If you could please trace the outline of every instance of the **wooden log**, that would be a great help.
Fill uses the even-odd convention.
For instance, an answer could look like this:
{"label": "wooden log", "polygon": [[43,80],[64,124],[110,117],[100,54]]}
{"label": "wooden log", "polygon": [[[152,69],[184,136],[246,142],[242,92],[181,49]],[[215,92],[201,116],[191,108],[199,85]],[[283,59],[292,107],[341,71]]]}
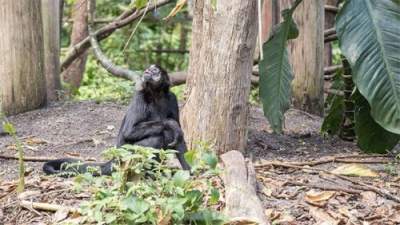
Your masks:
{"label": "wooden log", "polygon": [[255,185],[255,173],[252,164],[247,167],[244,157],[239,151],[233,150],[221,155],[221,158],[224,165],[224,170],[223,177],[225,188],[226,209],[225,214],[231,218],[246,218],[259,224],[262,225],[270,224],[265,217],[263,205],[257,195]]}

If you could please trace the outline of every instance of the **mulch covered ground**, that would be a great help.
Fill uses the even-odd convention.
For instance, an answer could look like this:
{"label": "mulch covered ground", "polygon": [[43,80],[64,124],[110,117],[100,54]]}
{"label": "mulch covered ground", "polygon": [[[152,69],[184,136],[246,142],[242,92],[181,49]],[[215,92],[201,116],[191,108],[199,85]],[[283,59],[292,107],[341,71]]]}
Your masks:
{"label": "mulch covered ground", "polygon": [[[284,135],[273,134],[260,108],[253,107],[251,111],[247,155],[255,161],[257,175],[259,195],[264,204],[266,216],[276,224],[400,224],[400,185],[399,168],[392,156],[366,156],[352,143],[335,138],[323,138],[319,132],[321,118],[296,110],[287,112]],[[105,148],[113,146],[126,106],[113,103],[77,102],[56,104],[47,108],[22,114],[9,118],[16,127],[18,134],[24,145],[25,155],[29,157],[80,157],[86,159],[101,159],[101,153]],[[67,213],[60,210],[56,213],[34,209],[28,205],[22,206],[25,201],[52,203],[66,206],[77,207],[81,201],[87,199],[88,195],[73,193],[70,189],[72,180],[66,179],[44,177],[41,171],[42,162],[27,162],[27,191],[18,198],[15,192],[17,173],[17,160],[0,158],[0,224],[48,224],[65,219]],[[11,137],[0,137],[0,156],[12,156],[17,152]],[[348,173],[354,176],[343,176]]]}

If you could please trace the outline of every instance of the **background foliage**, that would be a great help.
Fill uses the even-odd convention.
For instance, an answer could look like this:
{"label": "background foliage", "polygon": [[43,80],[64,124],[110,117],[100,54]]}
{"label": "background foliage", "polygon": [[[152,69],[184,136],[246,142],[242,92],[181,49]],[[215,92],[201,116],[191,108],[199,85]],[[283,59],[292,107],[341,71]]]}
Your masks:
{"label": "background foliage", "polygon": [[[108,38],[101,42],[102,51],[116,64],[140,71],[144,69],[150,64],[159,64],[169,72],[187,70],[189,54],[171,53],[160,53],[153,51],[162,49],[177,50],[187,50],[190,46],[190,36],[191,22],[187,17],[187,13],[186,9],[179,13],[174,17],[167,21],[162,20],[173,8],[174,4],[170,4],[154,11],[147,15],[138,28],[124,53],[122,51],[137,23],[134,23],[116,31]],[[125,101],[129,99],[132,93],[132,83],[128,81],[113,77],[106,72],[96,61],[90,51],[83,80],[81,86],[74,96],[74,99],[78,100],[95,99],[99,101],[115,99]],[[98,19],[110,20],[129,7],[130,0],[119,1],[111,0],[96,0],[96,14]],[[63,52],[70,46],[70,35],[72,27],[71,16],[74,0],[66,0],[64,8],[64,21],[62,29],[62,37],[61,41]],[[187,36],[185,42],[181,42],[181,37],[183,31]],[[182,87],[172,89],[178,94],[182,93]]]}

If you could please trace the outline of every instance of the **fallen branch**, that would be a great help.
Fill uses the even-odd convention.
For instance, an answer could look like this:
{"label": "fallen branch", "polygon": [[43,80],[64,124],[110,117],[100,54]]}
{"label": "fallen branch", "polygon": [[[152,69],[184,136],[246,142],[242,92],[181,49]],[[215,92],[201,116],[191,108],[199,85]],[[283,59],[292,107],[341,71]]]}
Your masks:
{"label": "fallen branch", "polygon": [[[159,0],[154,4],[150,5],[147,10],[143,9],[142,10],[130,9],[124,12],[112,22],[93,32],[98,41],[100,41],[106,38],[112,34],[116,30],[130,24],[131,23],[142,16],[144,14],[150,12],[158,7],[165,5],[172,2],[172,0]],[[90,40],[89,36],[70,48],[61,64],[61,72],[68,68],[71,63],[82,54],[90,47]]]}
{"label": "fallen branch", "polygon": [[[23,159],[23,161],[38,162],[46,162],[50,160],[54,160],[56,158],[42,157],[29,157],[25,156]],[[1,153],[0,158],[10,160],[18,160],[18,157],[17,156],[3,155]]]}
{"label": "fallen branch", "polygon": [[[46,162],[48,161],[57,159],[58,158],[48,157],[37,157],[33,156],[29,157],[25,156],[23,159],[23,161],[34,162]],[[0,158],[2,159],[9,160],[17,160],[20,159],[16,156],[6,155],[0,154]],[[95,159],[91,158],[81,159],[83,158],[73,156],[73,158],[84,161],[85,162],[92,162],[96,161]]]}
{"label": "fallen branch", "polygon": [[255,165],[256,168],[260,168],[272,165],[276,163],[285,163],[286,165],[303,166],[314,166],[322,164],[331,163],[353,163],[372,164],[376,164],[389,163],[393,161],[389,159],[385,159],[363,160],[360,159],[364,158],[373,158],[378,157],[382,158],[385,157],[389,157],[386,155],[347,155],[345,156],[337,156],[331,157],[324,159],[311,161],[303,162],[289,162],[289,163],[273,161],[263,162],[265,163]]}
{"label": "fallen branch", "polygon": [[228,216],[232,218],[239,217],[245,217],[252,221],[257,221],[257,224],[262,225],[269,224],[266,219],[264,213],[264,209],[260,200],[256,192],[256,187],[254,186],[255,178],[253,177],[254,173],[254,169],[251,164],[246,165],[243,155],[237,151],[231,151],[221,155],[221,159],[224,165],[224,170],[223,177],[225,189],[226,208],[225,209]]}
{"label": "fallen branch", "polygon": [[300,182],[294,181],[289,181],[284,184],[286,185],[297,186],[301,186],[318,189],[325,191],[336,191],[343,192],[351,194],[361,194],[361,191],[359,190],[355,190],[350,188],[340,187],[335,187],[330,185],[314,184]]}
{"label": "fallen branch", "polygon": [[27,200],[23,200],[19,203],[21,207],[28,209],[35,209],[39,210],[55,212],[61,210],[66,210],[70,213],[79,213],[78,209],[73,207],[68,207],[55,204],[44,203],[25,201]]}

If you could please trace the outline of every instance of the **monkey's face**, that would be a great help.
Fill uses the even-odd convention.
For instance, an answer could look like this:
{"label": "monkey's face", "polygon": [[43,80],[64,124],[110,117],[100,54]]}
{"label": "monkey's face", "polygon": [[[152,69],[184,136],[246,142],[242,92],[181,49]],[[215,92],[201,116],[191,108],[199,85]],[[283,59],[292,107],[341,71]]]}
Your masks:
{"label": "monkey's face", "polygon": [[150,89],[155,91],[166,88],[169,88],[169,84],[170,86],[168,75],[165,70],[163,70],[160,66],[156,65],[152,65],[144,71],[142,79],[142,87],[145,89]]}

